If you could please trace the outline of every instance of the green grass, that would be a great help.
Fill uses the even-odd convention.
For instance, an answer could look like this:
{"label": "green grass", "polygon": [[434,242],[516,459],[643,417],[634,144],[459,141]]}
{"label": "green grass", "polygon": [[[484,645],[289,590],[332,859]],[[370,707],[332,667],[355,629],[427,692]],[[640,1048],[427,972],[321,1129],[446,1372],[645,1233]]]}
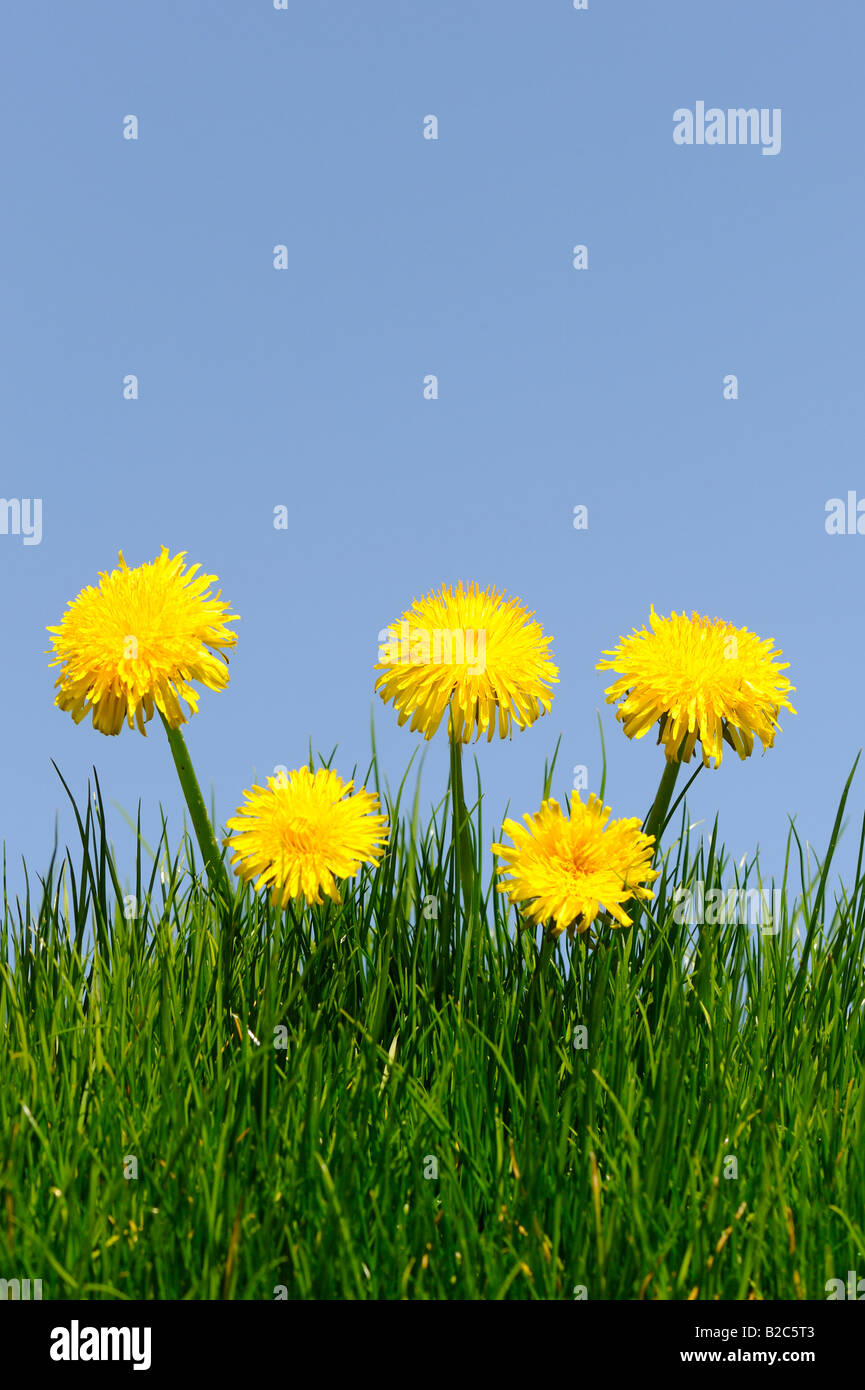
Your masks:
{"label": "green grass", "polygon": [[[690,840],[686,816],[668,829],[655,901],[630,930],[600,930],[544,960],[476,866],[473,908],[466,921],[457,890],[446,799],[422,826],[417,792],[387,800],[396,831],[382,868],[345,887],[343,905],[283,914],[239,888],[231,921],[222,921],[200,879],[189,838],[171,851],[166,827],[152,854],[140,842],[135,864],[114,862],[98,785],[79,815],[80,843],[5,910],[0,956],[0,1277],[42,1278],[44,1298],[272,1299],[278,1285],[292,1298],[573,1298],[581,1285],[590,1299],[825,1298],[826,1279],[865,1272],[865,883],[862,848],[854,887],[832,890],[829,875],[845,804],[816,875],[792,830],[783,875],[783,920],[776,936],[733,923],[699,930],[673,919],[674,885],[755,885],[760,865],[729,866],[719,843]],[[127,1155],[137,1159],[137,1179],[123,1176]],[[499,828],[482,824],[479,839],[486,846]],[[128,893],[138,899],[138,917],[127,919]]]}

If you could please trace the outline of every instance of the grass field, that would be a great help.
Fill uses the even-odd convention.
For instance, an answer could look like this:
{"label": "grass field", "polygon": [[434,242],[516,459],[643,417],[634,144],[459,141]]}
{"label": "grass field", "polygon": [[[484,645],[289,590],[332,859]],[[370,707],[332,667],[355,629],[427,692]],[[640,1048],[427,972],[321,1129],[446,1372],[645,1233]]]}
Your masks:
{"label": "grass field", "polygon": [[[344,887],[344,905],[280,912],[236,883],[232,915],[219,914],[198,871],[193,840],[139,847],[137,862],[116,862],[108,843],[98,782],[78,810],[80,842],[30,886],[26,902],[5,902],[0,964],[0,1277],[43,1279],[43,1298],[632,1299],[824,1299],[826,1280],[865,1268],[865,885],[862,822],[857,880],[848,891],[834,885],[831,864],[850,786],[845,789],[831,843],[816,875],[791,831],[777,932],[768,935],[735,922],[699,928],[675,921],[674,887],[757,884],[759,865],[730,866],[719,843],[689,840],[687,812],[668,829],[654,903],[637,911],[633,929],[598,929],[552,953],[516,920],[477,862],[472,911],[461,909],[446,803],[422,822],[414,783],[385,800],[395,830],[384,862]],[[482,822],[474,844],[488,845],[500,828]]]}

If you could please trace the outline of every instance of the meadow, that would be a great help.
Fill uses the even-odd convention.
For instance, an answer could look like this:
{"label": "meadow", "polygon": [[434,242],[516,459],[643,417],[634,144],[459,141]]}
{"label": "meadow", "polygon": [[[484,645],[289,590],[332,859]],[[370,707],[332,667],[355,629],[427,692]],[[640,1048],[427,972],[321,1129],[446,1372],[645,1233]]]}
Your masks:
{"label": "meadow", "polygon": [[[181,730],[204,687],[225,689],[235,616],[210,577],[163,548],[152,563],[100,574],[51,629],[58,708],[105,736],[162,722],[190,817],[180,841],[162,816],[158,844],[145,843],[138,806],[133,867],[111,845],[97,769],[84,797],[65,783],[79,837],[11,902],[5,886],[0,958],[0,1279],[40,1281],[43,1298],[168,1300],[401,1299],[733,1300],[823,1298],[865,1260],[864,818],[852,889],[830,878],[857,764],[846,782],[825,856],[815,863],[791,824],[781,881],[766,882],[758,858],[729,863],[717,820],[708,841],[689,824],[686,792],[703,767],[720,768],[725,743],[742,761],[773,745],[793,689],[772,640],[708,617],[655,614],[597,663],[617,675],[605,693],[628,739],[655,732],[664,752],[658,791],[645,816],[610,818],[604,744],[599,792],[554,799],[555,754],[539,778],[537,811],[490,826],[477,759],[469,776],[463,747],[482,736],[507,738],[549,712],[559,676],[544,629],[516,598],[462,583],[415,600],[380,645],[375,690],[414,736],[449,738],[449,773],[441,801],[421,811],[418,743],[394,792],[376,758],[346,781],[322,758],[253,786],[218,835]],[[700,744],[696,770],[674,800],[677,777]],[[769,920],[749,921],[751,899],[769,905]]]}
{"label": "meadow", "polygon": [[[110,845],[98,779],[76,809],[79,843],[56,856],[19,902],[5,899],[0,955],[0,1275],[42,1279],[45,1299],[826,1299],[826,1281],[865,1267],[865,880],[863,819],[854,886],[835,885],[831,865],[852,789],[844,788],[831,841],[815,872],[792,828],[780,888],[781,915],[771,935],[734,920],[713,927],[676,921],[676,887],[763,887],[759,863],[729,864],[717,824],[711,837],[694,838],[684,801],[667,830],[653,900],[635,905],[632,927],[554,938],[521,926],[483,864],[488,834],[479,782],[468,797],[474,870],[469,904],[460,891],[460,837],[450,835],[448,799],[423,816],[414,772],[390,795],[373,760],[364,781],[378,790],[393,830],[387,855],[343,887],[343,903],[280,908],[236,879],[229,906],[209,887],[193,835],[138,848],[134,863],[119,863]],[[555,770],[546,766],[537,791],[548,796]]]}

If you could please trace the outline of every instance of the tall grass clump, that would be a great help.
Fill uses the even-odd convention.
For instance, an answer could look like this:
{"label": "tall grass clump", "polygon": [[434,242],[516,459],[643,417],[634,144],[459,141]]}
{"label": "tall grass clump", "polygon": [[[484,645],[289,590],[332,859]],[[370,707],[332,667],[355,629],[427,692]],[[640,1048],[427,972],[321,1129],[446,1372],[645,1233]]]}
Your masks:
{"label": "tall grass clump", "polygon": [[[864,819],[854,887],[830,889],[831,865],[851,784],[846,785],[830,845],[815,871],[792,829],[781,881],[764,884],[758,860],[732,866],[717,837],[694,841],[685,812],[670,828],[653,900],[633,907],[633,927],[560,939],[547,953],[483,876],[482,836],[473,837],[474,905],[466,911],[446,795],[422,823],[419,791],[380,792],[392,834],[382,866],[365,865],[342,901],[281,908],[238,881],[228,919],[189,834],[172,848],[166,824],[151,851],[137,834],[134,870],[122,869],[109,842],[98,780],[76,814],[79,842],[4,909],[0,954],[0,1271],[42,1278],[49,1298],[433,1298],[772,1299],[825,1297],[825,1282],[861,1265],[865,1243]],[[729,911],[719,925],[689,924],[679,904],[697,883],[737,904],[755,886],[780,893],[781,913],[768,932]]]}
{"label": "tall grass clump", "polygon": [[4,1278],[41,1278],[48,1297],[130,1299],[421,1298],[815,1299],[865,1257],[864,818],[853,888],[829,887],[855,767],[844,789],[827,852],[816,868],[791,827],[781,881],[765,882],[759,859],[729,863],[715,824],[710,840],[694,839],[678,774],[700,746],[699,769],[720,769],[725,744],[744,760],[773,745],[793,690],[771,641],[717,619],[655,614],[598,663],[616,676],[606,693],[629,740],[657,731],[665,762],[646,816],[612,816],[603,794],[552,799],[555,757],[545,766],[539,810],[486,829],[480,770],[467,796],[462,749],[473,738],[509,738],[549,713],[559,672],[535,615],[498,590],[461,584],[418,599],[384,635],[375,689],[415,734],[447,729],[450,775],[422,819],[419,777],[390,794],[375,755],[361,785],[311,761],[250,788],[220,843],[180,730],[199,699],[189,681],[224,689],[234,616],[208,577],[165,550],[149,565],[119,568],[77,596],[52,634],[58,707],[107,736],[145,727],[159,712],[192,823],[177,844],[164,820],[152,851],[136,826],[134,874],[110,845],[98,777],[74,811],[79,840],[11,902],[5,882],[0,957],[0,1269]]}

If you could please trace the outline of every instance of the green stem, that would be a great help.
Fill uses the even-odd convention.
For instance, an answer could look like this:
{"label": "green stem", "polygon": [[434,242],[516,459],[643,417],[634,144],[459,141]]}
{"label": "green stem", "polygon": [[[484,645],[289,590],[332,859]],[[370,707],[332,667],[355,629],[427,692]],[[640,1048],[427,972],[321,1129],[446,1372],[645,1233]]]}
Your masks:
{"label": "green stem", "polygon": [[160,710],[160,716],[167,735],[169,744],[211,887],[216,894],[224,900],[225,907],[230,907],[232,896],[227,875],[201,791],[182,733],[169,725]]}
{"label": "green stem", "polygon": [[474,882],[473,850],[470,823],[465,801],[462,771],[462,744],[454,738],[450,727],[451,773],[451,784],[453,808],[453,839],[466,913],[470,911],[473,898]]}
{"label": "green stem", "polygon": [[681,764],[678,760],[672,761],[667,760],[654,802],[643,825],[643,832],[648,835],[654,835],[656,840],[654,851],[658,851],[661,832],[667,816],[667,812]]}
{"label": "green stem", "polygon": [[556,947],[557,939],[550,931],[545,929],[535,968],[529,989],[527,1012],[530,1016],[534,1000],[546,977],[547,967]]}

